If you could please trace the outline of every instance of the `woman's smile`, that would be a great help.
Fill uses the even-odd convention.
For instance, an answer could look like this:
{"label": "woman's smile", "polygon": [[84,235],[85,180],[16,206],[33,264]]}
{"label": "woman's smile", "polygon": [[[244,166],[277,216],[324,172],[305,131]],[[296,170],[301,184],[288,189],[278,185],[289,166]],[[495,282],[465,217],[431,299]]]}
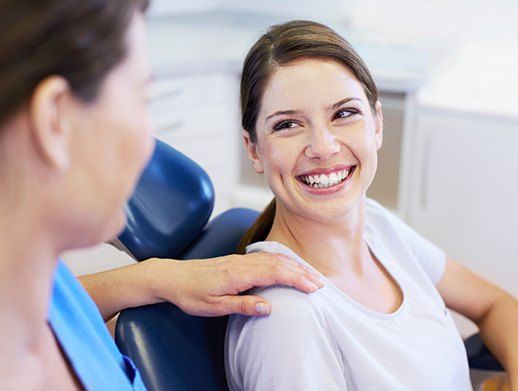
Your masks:
{"label": "woman's smile", "polygon": [[300,175],[296,176],[297,182],[304,191],[316,195],[325,195],[338,192],[346,188],[354,171],[355,171],[356,165],[349,165],[347,166],[337,166],[327,169],[315,169]]}

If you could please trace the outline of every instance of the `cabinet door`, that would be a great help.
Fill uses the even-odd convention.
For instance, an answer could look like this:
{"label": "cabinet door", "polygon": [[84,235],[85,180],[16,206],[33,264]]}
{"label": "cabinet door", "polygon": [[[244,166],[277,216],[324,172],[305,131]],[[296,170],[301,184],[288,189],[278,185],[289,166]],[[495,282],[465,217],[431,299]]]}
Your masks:
{"label": "cabinet door", "polygon": [[238,147],[237,142],[240,135],[238,116],[238,100],[239,80],[230,72],[210,71],[212,72],[196,72],[180,76],[160,75],[155,83],[151,105],[151,115],[157,138],[171,145],[192,159],[207,171],[215,186],[215,215],[229,208],[231,194],[237,183],[238,167]]}
{"label": "cabinet door", "polygon": [[445,112],[420,112],[418,119],[414,157],[410,162],[413,166],[413,177],[410,197],[409,223],[419,232],[443,248],[449,256],[460,261],[472,270],[503,287],[518,296],[518,122],[464,115]]}

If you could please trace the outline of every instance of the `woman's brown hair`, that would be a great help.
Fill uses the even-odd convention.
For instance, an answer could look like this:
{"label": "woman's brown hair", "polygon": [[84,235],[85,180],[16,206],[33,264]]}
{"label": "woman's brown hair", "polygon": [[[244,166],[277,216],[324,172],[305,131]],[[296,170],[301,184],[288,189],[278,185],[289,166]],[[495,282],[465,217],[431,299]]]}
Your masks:
{"label": "woman's brown hair", "polygon": [[[256,129],[256,124],[261,105],[261,100],[268,82],[278,67],[285,66],[299,59],[312,58],[330,59],[339,62],[351,70],[363,87],[370,105],[374,111],[378,97],[377,88],[369,71],[361,58],[346,40],[331,28],[315,22],[307,21],[291,21],[286,23],[273,26],[263,35],[259,39],[250,50],[245,58],[241,80],[241,95],[242,127],[249,135],[251,142],[257,142]],[[265,239],[270,231],[275,217],[276,203],[274,198],[252,226],[245,234],[239,243],[237,251],[244,254],[248,244]]]}
{"label": "woman's brown hair", "polygon": [[126,52],[125,34],[135,10],[144,12],[150,0],[0,0],[0,125],[17,110],[29,101],[37,85],[48,76],[57,75],[64,77],[69,83],[74,94],[79,98],[87,102],[94,101],[107,74],[120,62],[124,59]]}

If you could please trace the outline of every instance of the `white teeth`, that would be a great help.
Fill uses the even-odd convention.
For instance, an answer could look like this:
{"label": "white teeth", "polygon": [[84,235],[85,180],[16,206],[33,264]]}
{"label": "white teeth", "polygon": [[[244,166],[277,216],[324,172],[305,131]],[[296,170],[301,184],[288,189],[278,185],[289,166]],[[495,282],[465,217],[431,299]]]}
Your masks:
{"label": "white teeth", "polygon": [[324,186],[324,187],[328,187],[326,186],[328,185],[330,181],[329,182],[329,177],[323,174],[321,174],[320,177],[320,184]]}
{"label": "white teeth", "polygon": [[308,185],[317,188],[325,188],[334,186],[338,184],[344,180],[348,175],[350,171],[348,170],[340,170],[342,171],[333,172],[328,175],[323,174],[317,175],[313,175],[303,176],[299,178]]}

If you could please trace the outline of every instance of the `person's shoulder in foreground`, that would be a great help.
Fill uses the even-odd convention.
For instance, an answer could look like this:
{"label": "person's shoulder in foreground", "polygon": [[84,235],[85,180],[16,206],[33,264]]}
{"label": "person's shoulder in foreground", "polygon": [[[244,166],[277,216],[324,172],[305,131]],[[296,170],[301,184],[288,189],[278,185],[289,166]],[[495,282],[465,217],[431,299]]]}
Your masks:
{"label": "person's shoulder in foreground", "polygon": [[251,318],[239,315],[231,316],[227,329],[226,352],[226,366],[229,386],[231,390],[266,390],[277,389],[316,390],[347,389],[342,375],[343,371],[339,350],[333,339],[326,314],[319,303],[321,292],[306,294],[289,287],[274,286],[266,288],[255,289],[254,293],[270,301],[272,305],[272,311],[269,316]]}
{"label": "person's shoulder in foreground", "polygon": [[54,333],[77,376],[85,389],[146,390],[141,377],[130,359],[121,354],[110,335],[97,308],[92,300],[64,263],[59,261],[55,272],[52,298],[48,315],[48,321]]}
{"label": "person's shoulder in foreground", "polygon": [[[304,293],[290,287],[280,286],[253,289],[253,293],[270,301],[272,305],[272,311],[269,316],[252,318],[239,315],[231,316],[227,327],[226,346],[226,367],[229,386],[231,390],[258,390],[279,389],[316,390],[346,389],[340,352],[333,338],[325,308],[325,289],[309,294]],[[262,242],[251,245],[247,249],[275,252],[282,252],[286,249],[273,242]]]}

